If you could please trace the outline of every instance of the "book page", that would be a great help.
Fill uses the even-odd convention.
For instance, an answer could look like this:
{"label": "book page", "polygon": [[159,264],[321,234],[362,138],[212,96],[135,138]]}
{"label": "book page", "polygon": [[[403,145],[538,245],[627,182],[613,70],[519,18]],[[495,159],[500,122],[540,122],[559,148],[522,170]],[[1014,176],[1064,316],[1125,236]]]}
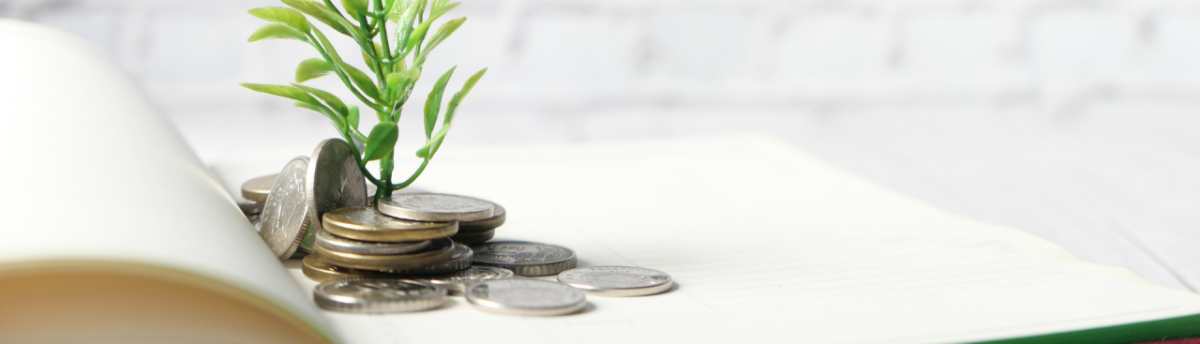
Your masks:
{"label": "book page", "polygon": [[[23,267],[83,263],[109,266],[122,264],[174,271],[231,286],[279,309],[279,315],[297,322],[329,340],[335,340],[305,292],[296,287],[218,181],[202,165],[166,118],[151,103],[136,82],[96,49],[59,31],[27,23],[0,19],[0,79],[0,148],[4,171],[0,186],[5,198],[0,215],[5,221],[4,240],[0,240],[0,275]],[[91,300],[103,299],[107,295],[95,295]]]}
{"label": "book page", "polygon": [[[509,222],[498,230],[497,238],[562,244],[577,251],[580,266],[613,265],[641,266],[665,271],[674,277],[678,287],[662,295],[628,298],[589,297],[590,306],[581,314],[548,318],[506,316],[479,312],[457,296],[445,309],[409,314],[369,315],[325,313],[351,343],[435,343],[447,340],[497,343],[730,342],[882,343],[957,342],[1019,337],[1091,328],[1200,313],[1200,296],[1146,283],[1128,271],[1083,262],[1053,244],[1019,230],[982,223],[947,213],[833,168],[777,140],[753,137],[546,147],[457,147],[451,137],[416,185],[427,190],[476,196],[505,205]],[[315,286],[290,262],[292,275],[308,290]]]}

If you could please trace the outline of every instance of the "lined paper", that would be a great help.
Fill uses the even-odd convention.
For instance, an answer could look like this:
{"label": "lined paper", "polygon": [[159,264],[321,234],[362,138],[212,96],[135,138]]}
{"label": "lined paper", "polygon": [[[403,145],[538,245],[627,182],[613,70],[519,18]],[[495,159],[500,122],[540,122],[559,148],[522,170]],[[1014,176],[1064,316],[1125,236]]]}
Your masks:
{"label": "lined paper", "polygon": [[[422,189],[477,196],[495,201],[508,208],[508,223],[498,230],[497,240],[528,240],[568,246],[577,252],[581,266],[620,265],[648,267],[671,273],[678,287],[662,295],[631,298],[589,297],[590,306],[582,315],[542,318],[502,316],[475,311],[460,298],[438,311],[375,316],[325,313],[351,343],[390,342],[420,343],[446,340],[447,333],[462,341],[545,343],[757,342],[874,343],[958,342],[1026,336],[1200,313],[1200,296],[1146,283],[1127,271],[1083,262],[1056,246],[1019,230],[986,224],[950,214],[848,175],[771,139],[744,138],[552,147],[446,149],[415,184]],[[293,267],[293,274],[304,287],[315,286]]]}

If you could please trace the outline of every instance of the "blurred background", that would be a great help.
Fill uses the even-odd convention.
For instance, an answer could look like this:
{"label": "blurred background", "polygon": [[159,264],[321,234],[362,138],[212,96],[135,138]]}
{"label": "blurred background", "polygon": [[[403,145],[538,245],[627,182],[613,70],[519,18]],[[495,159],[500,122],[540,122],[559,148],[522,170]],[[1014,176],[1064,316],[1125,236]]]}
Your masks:
{"label": "blurred background", "polygon": [[[468,22],[432,55],[409,110],[421,104],[434,76],[455,64],[459,69],[449,88],[456,90],[467,75],[486,66],[490,71],[465,101],[446,144],[564,144],[754,133],[777,136],[839,166],[897,190],[958,213],[1031,231],[1063,246],[1087,260],[1130,268],[1150,281],[1177,289],[1200,290],[1200,170],[1200,8],[1200,2],[1161,0],[861,0],[780,1],[754,0],[468,0],[444,18],[469,17]],[[317,55],[303,43],[281,40],[246,43],[246,39],[263,22],[245,13],[250,8],[279,5],[273,1],[0,0],[0,17],[39,22],[74,33],[104,50],[144,82],[147,90],[205,161],[267,146],[305,146],[336,134],[322,116],[292,107],[292,102],[242,89],[237,82],[290,83],[297,62]],[[401,123],[401,141],[418,147],[417,115]],[[333,77],[311,83],[351,99]],[[344,56],[358,56],[348,39],[336,39]]]}

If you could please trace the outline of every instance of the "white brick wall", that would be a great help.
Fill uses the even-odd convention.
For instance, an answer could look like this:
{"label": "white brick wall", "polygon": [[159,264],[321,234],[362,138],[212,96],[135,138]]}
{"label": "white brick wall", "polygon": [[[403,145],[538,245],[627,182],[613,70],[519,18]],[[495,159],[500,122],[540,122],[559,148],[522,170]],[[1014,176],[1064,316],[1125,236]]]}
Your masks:
{"label": "white brick wall", "polygon": [[[709,112],[786,113],[798,117],[833,118],[855,111],[901,107],[971,107],[985,109],[1023,109],[1020,116],[1036,124],[1059,125],[1086,120],[1091,110],[1108,102],[1151,101],[1195,106],[1200,93],[1200,2],[1163,0],[1091,1],[1027,0],[886,0],[796,1],[736,0],[468,0],[454,13],[471,19],[431,60],[428,70],[439,71],[457,63],[461,74],[489,66],[489,74],[471,95],[464,112],[495,113],[471,138],[520,141],[534,137],[588,141],[603,133],[578,126],[593,122],[588,116],[617,114],[650,129],[655,120],[625,114],[642,111],[702,109]],[[111,54],[144,79],[150,91],[191,137],[211,137],[219,134],[209,129],[190,129],[223,117],[258,126],[286,121],[323,126],[321,118],[304,117],[287,102],[237,88],[236,82],[287,82],[297,61],[316,55],[307,47],[291,41],[244,42],[262,22],[244,13],[249,8],[276,5],[275,1],[65,0],[0,0],[0,16],[42,22],[81,35]],[[668,121],[644,132],[706,132],[691,124]],[[483,133],[494,125],[512,126],[513,138]],[[334,91],[341,87],[331,79],[316,83]],[[343,43],[344,55],[355,48]]]}

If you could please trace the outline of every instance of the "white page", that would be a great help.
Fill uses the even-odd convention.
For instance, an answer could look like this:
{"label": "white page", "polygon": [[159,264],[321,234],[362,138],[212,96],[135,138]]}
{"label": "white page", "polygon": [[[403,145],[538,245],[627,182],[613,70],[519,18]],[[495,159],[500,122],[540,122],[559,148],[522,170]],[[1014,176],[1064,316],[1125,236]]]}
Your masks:
{"label": "white page", "polygon": [[[350,343],[436,343],[452,338],[457,341],[544,343],[761,342],[867,343],[950,342],[1027,336],[1200,313],[1200,296],[1146,283],[1128,271],[1081,262],[1057,246],[1021,231],[973,221],[933,208],[844,173],[774,140],[743,137],[707,140],[649,142],[569,147],[456,147],[451,138],[416,185],[429,190],[472,195],[499,202],[509,210],[509,222],[498,230],[498,239],[516,239],[561,244],[577,250],[581,266],[604,265],[642,266],[666,271],[675,278],[680,288],[662,295],[632,298],[589,298],[592,306],[583,314],[545,318],[503,316],[479,312],[458,297],[445,309],[411,314],[373,315],[326,313]],[[293,276],[307,289],[315,286],[290,262]]]}
{"label": "white page", "polygon": [[174,129],[144,95],[138,83],[97,50],[72,37],[41,26],[0,19],[0,97],[0,156],[5,160],[0,186],[4,195],[0,215],[5,221],[4,240],[0,240],[0,266],[30,262],[74,260],[124,262],[178,270],[223,282],[267,300],[328,335],[328,328],[306,294],[297,288],[216,179],[211,176]]}

